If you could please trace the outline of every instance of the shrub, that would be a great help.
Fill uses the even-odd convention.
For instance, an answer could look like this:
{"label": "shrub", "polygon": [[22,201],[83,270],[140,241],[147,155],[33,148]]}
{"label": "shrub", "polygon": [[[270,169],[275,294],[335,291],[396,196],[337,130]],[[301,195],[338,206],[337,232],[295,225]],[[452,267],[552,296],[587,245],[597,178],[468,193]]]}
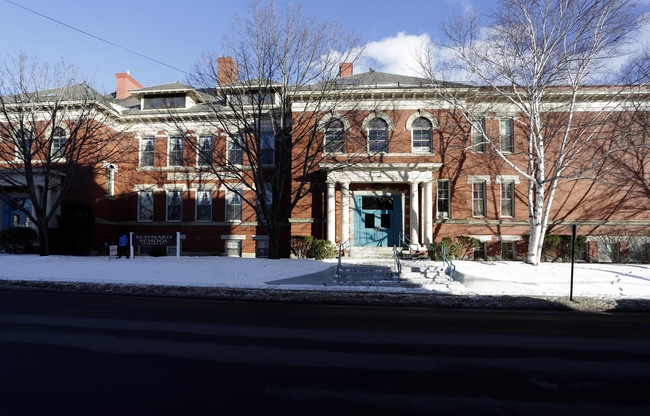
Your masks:
{"label": "shrub", "polygon": [[452,259],[463,259],[466,255],[466,253],[471,253],[474,248],[480,247],[480,240],[467,236],[458,236],[454,238],[445,237],[439,242],[434,242],[430,244],[428,251],[429,259],[436,261],[443,261],[442,250],[442,245],[445,245],[447,251]]}
{"label": "shrub", "polygon": [[322,260],[326,258],[330,258],[335,257],[336,248],[332,242],[328,240],[314,239],[308,249],[307,254],[307,258],[313,258],[317,260]]}
{"label": "shrub", "polygon": [[291,236],[290,246],[291,252],[298,258],[306,258],[309,248],[314,240],[313,236]]}
{"label": "shrub", "polygon": [[292,236],[290,244],[292,253],[298,258],[313,258],[317,260],[322,260],[322,259],[335,257],[336,253],[336,248],[334,244],[327,240],[315,239],[311,236]]}
{"label": "shrub", "polygon": [[33,229],[28,227],[13,227],[15,228],[10,228],[0,231],[0,245],[7,253],[16,254],[28,253],[32,252],[32,248],[35,241],[37,240],[38,236],[37,232]]}

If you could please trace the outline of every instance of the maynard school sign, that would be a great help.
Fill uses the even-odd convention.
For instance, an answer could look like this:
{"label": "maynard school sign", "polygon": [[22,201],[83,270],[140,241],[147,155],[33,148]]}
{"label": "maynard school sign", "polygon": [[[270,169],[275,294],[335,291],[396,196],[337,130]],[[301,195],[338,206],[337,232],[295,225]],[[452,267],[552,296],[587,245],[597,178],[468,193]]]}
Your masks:
{"label": "maynard school sign", "polygon": [[133,234],[133,246],[162,246],[173,245],[175,237],[173,234]]}

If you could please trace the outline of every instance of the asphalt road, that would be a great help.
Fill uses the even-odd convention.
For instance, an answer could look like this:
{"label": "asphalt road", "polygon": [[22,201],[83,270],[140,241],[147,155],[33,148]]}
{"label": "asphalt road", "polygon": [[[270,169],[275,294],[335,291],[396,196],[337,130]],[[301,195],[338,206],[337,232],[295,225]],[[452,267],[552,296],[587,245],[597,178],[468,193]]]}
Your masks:
{"label": "asphalt road", "polygon": [[571,312],[509,312],[390,307],[370,307],[82,295],[0,291],[0,415],[58,414],[78,415],[153,414],[388,414],[575,415],[650,414],[650,314],[591,314]]}

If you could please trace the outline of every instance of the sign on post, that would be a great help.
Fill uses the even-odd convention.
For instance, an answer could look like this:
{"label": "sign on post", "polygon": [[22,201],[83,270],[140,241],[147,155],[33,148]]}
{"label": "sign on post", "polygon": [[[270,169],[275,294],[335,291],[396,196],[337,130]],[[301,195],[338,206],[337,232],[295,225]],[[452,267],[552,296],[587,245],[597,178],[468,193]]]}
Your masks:
{"label": "sign on post", "polygon": [[109,261],[113,258],[117,259],[118,257],[118,246],[116,245],[110,245],[109,248]]}

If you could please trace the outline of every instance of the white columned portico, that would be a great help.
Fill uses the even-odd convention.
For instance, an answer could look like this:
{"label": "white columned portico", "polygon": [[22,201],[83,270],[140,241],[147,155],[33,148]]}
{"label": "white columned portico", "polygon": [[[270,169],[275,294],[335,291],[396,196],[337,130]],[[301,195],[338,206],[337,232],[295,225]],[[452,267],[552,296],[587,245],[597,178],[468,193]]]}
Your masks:
{"label": "white columned portico", "polygon": [[423,232],[423,242],[427,248],[431,243],[433,239],[433,232],[432,228],[433,222],[433,212],[432,189],[432,181],[425,181],[423,188],[424,195]]}
{"label": "white columned portico", "polygon": [[341,182],[341,244],[347,244],[350,237],[350,223],[349,200],[349,182]]}
{"label": "white columned portico", "polygon": [[418,234],[419,224],[419,182],[411,182],[410,185],[410,240],[413,245],[419,246],[419,238]]}
{"label": "white columned portico", "polygon": [[336,239],[336,226],[335,214],[336,210],[335,187],[335,183],[331,182],[327,182],[327,215],[326,219],[327,223],[327,238],[330,242],[335,243]]}

